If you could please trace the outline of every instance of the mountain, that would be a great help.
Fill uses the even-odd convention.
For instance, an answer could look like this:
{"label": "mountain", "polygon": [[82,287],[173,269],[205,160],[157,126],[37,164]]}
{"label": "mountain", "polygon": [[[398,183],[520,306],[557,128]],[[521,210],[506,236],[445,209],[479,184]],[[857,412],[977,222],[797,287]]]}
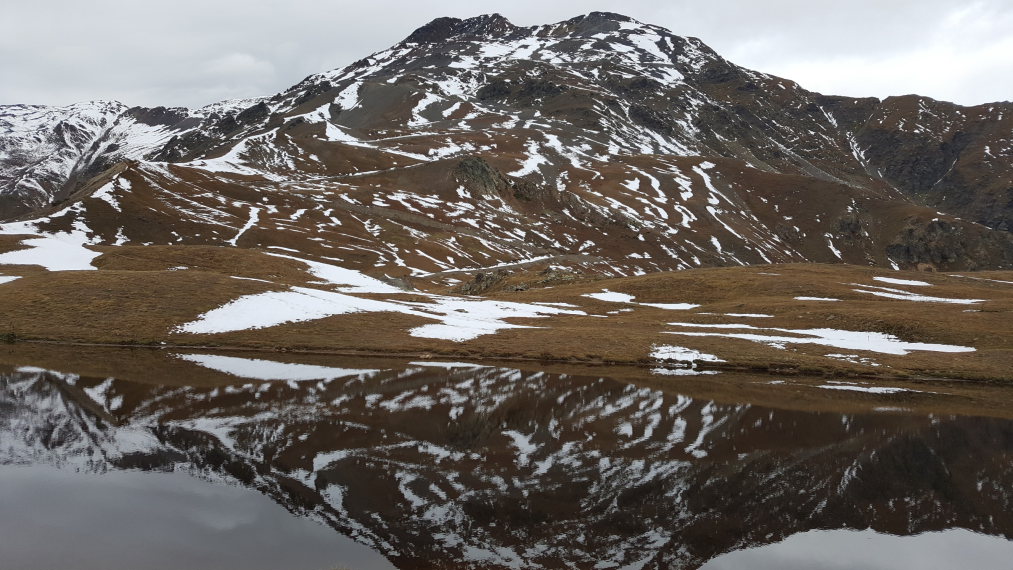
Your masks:
{"label": "mountain", "polygon": [[282,93],[263,98],[225,102],[198,109],[140,108],[107,101],[60,107],[0,106],[0,213],[19,221],[2,230],[9,235],[71,233],[90,244],[207,245],[288,249],[387,278],[408,279],[541,260],[607,277],[695,267],[797,262],[825,262],[943,270],[1013,268],[1013,103],[964,107],[915,96],[859,99],[819,95],[790,81],[735,66],[701,42],[616,14],[596,12],[551,25],[518,28],[500,15],[434,20],[391,48],[341,69],[310,76]]}

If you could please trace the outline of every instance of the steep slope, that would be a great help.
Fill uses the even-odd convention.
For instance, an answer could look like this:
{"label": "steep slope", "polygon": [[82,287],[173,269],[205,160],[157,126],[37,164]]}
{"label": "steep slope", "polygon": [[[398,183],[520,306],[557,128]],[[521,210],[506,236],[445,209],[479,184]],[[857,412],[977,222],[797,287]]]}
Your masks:
{"label": "steep slope", "polygon": [[994,228],[1009,231],[1013,230],[1013,125],[1013,106],[1009,103],[988,104],[967,108],[918,96],[904,96],[885,99],[856,130],[855,139],[863,156],[878,174],[897,188],[925,203]]}
{"label": "steep slope", "polygon": [[29,105],[13,105],[0,108],[0,216],[7,218],[40,209],[47,205],[69,185],[73,185],[75,174],[81,170],[84,155],[95,141],[102,136],[127,107],[119,102],[90,102],[59,108]]}
{"label": "steep slope", "polygon": [[217,103],[194,111],[182,108],[130,108],[119,102],[95,101],[60,107],[29,105],[0,106],[0,216],[7,219],[43,209],[50,204],[66,200],[70,194],[119,161],[131,159],[142,159],[161,149],[173,138],[199,128],[212,129],[226,118],[232,118],[257,100],[241,100]]}

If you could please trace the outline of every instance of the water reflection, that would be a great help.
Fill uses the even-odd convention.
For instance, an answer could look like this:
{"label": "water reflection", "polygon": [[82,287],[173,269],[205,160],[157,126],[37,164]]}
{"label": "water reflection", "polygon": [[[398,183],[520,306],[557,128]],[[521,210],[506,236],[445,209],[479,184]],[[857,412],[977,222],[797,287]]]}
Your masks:
{"label": "water reflection", "polygon": [[1009,568],[1013,557],[1013,543],[1002,538],[979,534],[963,529],[952,529],[909,536],[900,536],[877,533],[873,531],[839,530],[810,531],[798,534],[778,543],[741,550],[719,556],[703,565],[700,570],[805,570],[822,569],[827,570],[860,568],[864,570],[887,570],[903,568],[916,568],[920,570],[951,570],[956,568],[997,569]]}
{"label": "water reflection", "polygon": [[309,519],[292,517],[281,506],[253,490],[208,482],[184,473],[153,473],[128,470],[94,474],[83,474],[41,465],[3,467],[0,471],[0,531],[4,568],[23,570],[69,568],[76,570],[106,570],[118,568],[157,570],[241,568],[245,570],[333,570],[336,561],[356,570],[393,569],[387,561],[369,549]]}
{"label": "water reflection", "polygon": [[0,464],[50,464],[91,472],[130,469],[185,471],[254,488],[289,509],[316,518],[380,552],[402,568],[466,567],[695,568],[722,553],[775,542],[812,529],[863,528],[903,535],[958,527],[1007,538],[1013,530],[1013,422],[999,419],[873,413],[852,415],[784,410],[698,399],[601,379],[462,365],[439,367],[411,365],[394,369],[347,365],[348,374],[325,380],[276,381],[248,380],[215,386],[173,387],[25,369],[3,375],[0,386]]}

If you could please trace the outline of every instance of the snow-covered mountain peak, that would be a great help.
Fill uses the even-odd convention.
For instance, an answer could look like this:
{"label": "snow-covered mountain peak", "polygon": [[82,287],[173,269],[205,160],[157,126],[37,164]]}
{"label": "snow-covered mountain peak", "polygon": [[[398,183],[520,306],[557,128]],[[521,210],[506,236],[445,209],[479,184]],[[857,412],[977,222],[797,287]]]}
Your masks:
{"label": "snow-covered mountain peak", "polygon": [[[530,59],[553,64],[574,64],[613,59],[635,65],[665,63],[670,64],[698,62],[701,58],[719,59],[712,50],[695,38],[682,38],[663,28],[645,24],[623,15],[605,12],[593,12],[560,22],[541,26],[517,27],[499,14],[485,15],[467,19],[438,18],[414,32],[397,47],[430,49],[446,57],[475,56],[467,44],[491,47],[479,50],[484,58]],[[411,58],[420,55],[416,49],[410,51]]]}
{"label": "snow-covered mountain peak", "polygon": [[54,123],[89,131],[105,126],[127,109],[126,105],[117,101],[88,101],[62,106],[28,105],[22,104],[3,106],[3,112],[0,116],[0,126],[5,134],[22,135],[34,135],[37,140],[44,135],[46,130],[51,129]]}

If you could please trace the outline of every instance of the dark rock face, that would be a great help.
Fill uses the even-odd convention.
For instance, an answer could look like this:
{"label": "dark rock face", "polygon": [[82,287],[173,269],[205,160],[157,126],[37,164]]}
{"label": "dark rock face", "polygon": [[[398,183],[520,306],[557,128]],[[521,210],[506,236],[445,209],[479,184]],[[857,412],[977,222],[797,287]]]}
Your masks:
{"label": "dark rock face", "polygon": [[530,201],[547,197],[551,194],[546,189],[526,180],[508,177],[490,165],[483,158],[471,156],[462,160],[454,170],[454,177],[468,190],[478,196],[488,199],[503,198],[511,195],[515,200]]}
{"label": "dark rock face", "polygon": [[455,171],[455,178],[469,190],[481,196],[495,198],[510,188],[510,181],[499,171],[490,166],[485,160],[479,157],[467,157],[460,161]]}
{"label": "dark rock face", "polygon": [[270,114],[270,107],[264,102],[262,101],[240,112],[236,117],[237,123],[251,125],[266,121]]}
{"label": "dark rock face", "polygon": [[494,272],[487,273],[481,272],[477,273],[471,282],[467,282],[460,287],[460,293],[468,295],[480,295],[501,282],[511,274],[507,271],[501,269]]}
{"label": "dark rock face", "polygon": [[494,38],[507,36],[519,29],[499,14],[490,14],[462,20],[457,18],[443,17],[434,20],[415,31],[405,39],[403,43],[437,43],[444,42],[452,38]]}
{"label": "dark rock face", "polygon": [[917,201],[972,220],[992,228],[1008,231],[1013,225],[1013,174],[1008,157],[999,158],[1011,152],[1009,132],[1013,125],[1009,119],[1013,112],[1013,103],[998,103],[967,108],[918,96],[890,97],[870,111],[865,123],[855,129],[856,140],[868,159],[885,180]]}
{"label": "dark rock face", "polygon": [[126,111],[124,115],[134,118],[139,122],[148,125],[157,126],[155,125],[168,126],[175,125],[183,121],[189,117],[188,110],[181,108],[168,108],[160,106],[154,108],[134,107]]}
{"label": "dark rock face", "polygon": [[919,219],[909,219],[907,225],[896,237],[893,243],[888,246],[887,250],[891,258],[902,261],[909,266],[918,266],[924,264],[939,270],[951,270],[959,268],[978,269],[985,269],[996,263],[994,257],[995,251],[1002,252],[1002,257],[998,262],[1002,266],[1013,266],[1013,235],[1003,232],[982,232],[978,235],[972,235],[967,227],[955,225],[947,221],[938,219],[927,222]]}
{"label": "dark rock face", "polygon": [[583,36],[589,36],[604,33],[614,32],[620,29],[621,22],[636,22],[632,18],[619,14],[607,12],[599,12],[595,11],[585,15],[576,17],[566,21],[564,24],[570,29],[572,34]]}

